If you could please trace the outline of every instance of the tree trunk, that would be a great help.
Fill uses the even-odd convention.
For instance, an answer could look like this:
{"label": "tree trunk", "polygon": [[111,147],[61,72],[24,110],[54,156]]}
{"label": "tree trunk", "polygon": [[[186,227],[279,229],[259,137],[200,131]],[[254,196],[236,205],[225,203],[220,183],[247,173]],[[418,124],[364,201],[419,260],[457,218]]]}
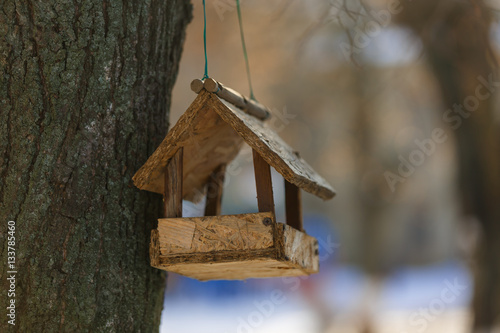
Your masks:
{"label": "tree trunk", "polygon": [[[459,167],[459,181],[462,194],[464,213],[476,216],[480,222],[483,231],[475,269],[475,290],[473,306],[475,332],[490,332],[500,321],[500,241],[500,210],[498,206],[500,195],[500,129],[495,115],[493,94],[499,92],[497,71],[490,43],[490,17],[481,0],[460,3],[455,1],[438,2],[431,0],[411,4],[415,7],[402,13],[402,21],[409,25],[418,33],[423,33],[424,44],[434,73],[440,84],[446,111],[455,105],[472,107],[470,102],[475,99],[480,102],[473,112],[464,107],[464,116],[454,113],[454,120],[450,123],[456,134],[458,145]],[[494,84],[488,87],[483,82],[493,78]],[[490,94],[485,98],[478,98],[478,90],[480,95]]]}
{"label": "tree trunk", "polygon": [[[132,185],[131,177],[157,146],[166,133],[170,96],[177,72],[186,26],[191,17],[190,1],[160,1],[156,0],[118,1],[73,0],[20,1],[6,0],[0,3],[0,229],[2,285],[0,331],[35,332],[153,332],[158,330],[164,295],[165,274],[149,266],[148,247],[150,230],[154,228],[161,209],[161,196],[139,191]],[[7,296],[7,223],[15,220],[16,280],[15,300],[16,310],[15,326],[8,325],[6,316]]]}

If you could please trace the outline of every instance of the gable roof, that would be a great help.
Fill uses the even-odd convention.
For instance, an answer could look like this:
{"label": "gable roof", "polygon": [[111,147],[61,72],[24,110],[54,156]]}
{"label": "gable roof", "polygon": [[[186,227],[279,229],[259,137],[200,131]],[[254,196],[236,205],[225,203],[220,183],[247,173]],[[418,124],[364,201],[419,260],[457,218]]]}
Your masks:
{"label": "gable roof", "polygon": [[219,165],[229,163],[235,158],[244,142],[260,154],[264,160],[278,171],[286,180],[302,189],[323,199],[331,199],[335,194],[334,189],[301,158],[271,129],[263,122],[252,116],[221,101],[215,94],[202,90],[197,97],[168,133],[160,145],[133,177],[134,184],[141,189],[163,194],[164,180],[164,170],[169,160],[180,147],[184,147],[183,172],[183,198],[192,201],[196,201],[204,194],[204,187],[211,174]]}

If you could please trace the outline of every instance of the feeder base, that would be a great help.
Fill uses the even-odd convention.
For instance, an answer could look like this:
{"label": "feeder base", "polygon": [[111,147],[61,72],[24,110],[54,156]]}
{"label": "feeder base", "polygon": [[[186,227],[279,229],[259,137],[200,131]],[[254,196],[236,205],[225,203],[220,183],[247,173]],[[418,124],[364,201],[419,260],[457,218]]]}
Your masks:
{"label": "feeder base", "polygon": [[150,250],[151,266],[200,280],[239,280],[251,278],[261,278],[308,275],[318,272],[319,266],[318,243],[316,239],[287,225],[280,223],[276,223],[273,212],[264,213],[218,216],[187,218],[167,218],[158,220],[158,228],[152,231]]}

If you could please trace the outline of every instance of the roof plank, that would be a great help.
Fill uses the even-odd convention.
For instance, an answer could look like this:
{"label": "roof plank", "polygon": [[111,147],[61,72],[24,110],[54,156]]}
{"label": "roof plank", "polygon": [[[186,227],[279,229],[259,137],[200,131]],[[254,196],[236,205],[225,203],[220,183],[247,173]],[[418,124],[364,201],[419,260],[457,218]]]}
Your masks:
{"label": "roof plank", "polygon": [[198,201],[204,193],[204,187],[213,171],[222,164],[227,164],[235,158],[244,142],[260,154],[267,163],[272,166],[289,182],[325,200],[332,198],[335,194],[334,189],[285,143],[271,128],[267,127],[265,123],[250,115],[221,101],[215,94],[202,90],[187,110],[169,132],[160,145],[133,177],[134,184],[141,189],[163,194],[164,180],[164,170],[168,161],[180,147],[184,147],[183,195],[185,200]]}
{"label": "roof plank", "polygon": [[217,96],[213,95],[209,98],[214,99],[213,103],[215,110],[225,121],[231,125],[233,129],[241,135],[247,144],[257,151],[267,163],[275,168],[286,180],[304,190],[325,200],[334,198],[335,192],[331,185],[312,169],[312,167],[304,160],[287,144],[264,122],[246,113],[223,102]]}
{"label": "roof plank", "polygon": [[183,169],[183,199],[195,202],[200,200],[204,194],[204,188],[214,170],[222,164],[226,164],[232,161],[239,152],[244,141],[213,109],[210,93],[204,93],[200,93],[190,106],[168,133],[160,145],[133,177],[134,184],[140,189],[162,194],[164,186],[164,170],[169,160],[180,146],[184,148]]}

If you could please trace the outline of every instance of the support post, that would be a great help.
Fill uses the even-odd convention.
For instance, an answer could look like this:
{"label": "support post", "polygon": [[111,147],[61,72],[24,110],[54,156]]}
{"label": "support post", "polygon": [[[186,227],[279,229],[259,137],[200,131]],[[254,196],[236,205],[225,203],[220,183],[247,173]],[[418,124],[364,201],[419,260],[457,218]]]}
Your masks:
{"label": "support post", "polygon": [[205,208],[205,216],[216,216],[220,215],[221,211],[221,206],[224,183],[225,176],[226,164],[222,164],[213,171],[207,184],[207,196]]}
{"label": "support post", "polygon": [[271,212],[275,214],[274,202],[272,185],[271,172],[270,165],[261,157],[259,153],[253,150],[253,159],[256,185],[258,206],[259,212]]}
{"label": "support post", "polygon": [[302,208],[301,205],[301,195],[300,188],[293,184],[289,182],[285,178],[285,195],[286,217],[286,221],[288,225],[300,231],[303,231]]}
{"label": "support post", "polygon": [[164,217],[171,218],[182,217],[182,199],[183,195],[182,191],[183,187],[183,149],[181,146],[169,161],[165,169],[164,186]]}

